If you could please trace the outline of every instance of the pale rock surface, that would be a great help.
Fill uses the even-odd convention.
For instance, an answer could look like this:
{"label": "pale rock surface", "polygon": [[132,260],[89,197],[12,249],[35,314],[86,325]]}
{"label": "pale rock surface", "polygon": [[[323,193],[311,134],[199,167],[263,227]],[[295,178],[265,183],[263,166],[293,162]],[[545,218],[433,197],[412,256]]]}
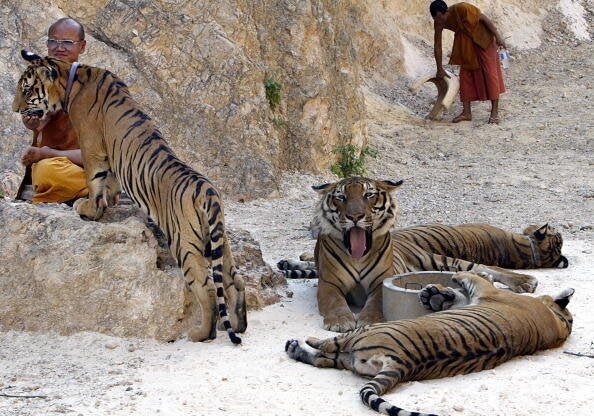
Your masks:
{"label": "pale rock surface", "polygon": [[[102,222],[83,221],[69,206],[61,204],[45,204],[37,205],[0,198],[0,227],[2,234],[0,242],[0,307],[0,330],[54,331],[66,335],[81,331],[94,331],[116,336],[150,338],[166,341],[180,338],[195,319],[200,319],[191,303],[182,274],[167,250],[148,227],[141,211],[133,207],[110,208]],[[239,268],[247,280],[248,309],[259,308],[277,301],[279,286],[285,283],[284,279],[263,262],[260,250],[247,231],[235,229],[228,232]]]}

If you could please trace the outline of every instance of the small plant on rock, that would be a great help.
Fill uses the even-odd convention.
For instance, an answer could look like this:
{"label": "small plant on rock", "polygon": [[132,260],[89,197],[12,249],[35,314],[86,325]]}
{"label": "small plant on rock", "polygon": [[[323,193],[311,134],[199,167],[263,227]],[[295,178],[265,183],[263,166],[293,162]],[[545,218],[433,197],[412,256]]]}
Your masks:
{"label": "small plant on rock", "polygon": [[266,97],[272,110],[274,110],[280,104],[282,84],[281,84],[272,78],[268,77],[264,82]]}
{"label": "small plant on rock", "polygon": [[367,157],[376,158],[379,153],[377,149],[367,146],[361,148],[358,146],[351,144],[340,146],[338,146],[333,149],[333,153],[338,154],[339,158],[337,162],[331,166],[331,171],[341,178],[344,178],[352,176],[361,176],[366,173],[365,162]]}

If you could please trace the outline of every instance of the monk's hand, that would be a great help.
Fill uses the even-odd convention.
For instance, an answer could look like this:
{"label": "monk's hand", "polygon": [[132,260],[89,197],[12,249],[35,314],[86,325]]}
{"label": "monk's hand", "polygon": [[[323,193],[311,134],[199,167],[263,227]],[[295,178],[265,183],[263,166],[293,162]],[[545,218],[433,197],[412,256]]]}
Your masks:
{"label": "monk's hand", "polygon": [[38,130],[41,123],[41,119],[39,117],[35,116],[22,116],[22,121],[26,128],[30,129],[31,130]]}
{"label": "monk's hand", "polygon": [[45,158],[45,150],[49,148],[45,147],[41,148],[29,146],[24,152],[21,158],[21,162],[26,166],[30,165],[40,160]]}
{"label": "monk's hand", "polygon": [[51,119],[51,117],[47,116],[43,118],[41,118],[37,116],[22,116],[22,121],[26,128],[27,128],[34,131],[40,131]]}

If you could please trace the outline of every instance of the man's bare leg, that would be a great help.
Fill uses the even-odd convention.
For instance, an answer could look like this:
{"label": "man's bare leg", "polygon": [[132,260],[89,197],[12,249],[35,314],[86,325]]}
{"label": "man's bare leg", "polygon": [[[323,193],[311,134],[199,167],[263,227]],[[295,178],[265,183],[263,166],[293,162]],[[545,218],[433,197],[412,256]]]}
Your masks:
{"label": "man's bare leg", "polygon": [[463,110],[461,114],[455,117],[452,121],[453,123],[457,123],[463,121],[470,121],[472,120],[471,109],[471,102],[469,101],[464,101],[462,102],[463,106]]}
{"label": "man's bare leg", "polygon": [[500,100],[496,99],[498,100],[491,100],[491,112],[488,123],[493,124],[497,124],[499,123],[498,110],[498,101]]}

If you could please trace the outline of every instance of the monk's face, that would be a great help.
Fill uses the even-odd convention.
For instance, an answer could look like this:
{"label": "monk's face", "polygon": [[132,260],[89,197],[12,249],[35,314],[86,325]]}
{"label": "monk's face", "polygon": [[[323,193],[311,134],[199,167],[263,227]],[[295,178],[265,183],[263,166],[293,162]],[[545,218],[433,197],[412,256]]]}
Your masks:
{"label": "monk's face", "polygon": [[64,21],[51,28],[48,37],[47,45],[48,49],[48,55],[55,58],[71,63],[78,61],[79,55],[84,52],[87,41],[80,39],[80,30],[79,26],[69,21]]}

